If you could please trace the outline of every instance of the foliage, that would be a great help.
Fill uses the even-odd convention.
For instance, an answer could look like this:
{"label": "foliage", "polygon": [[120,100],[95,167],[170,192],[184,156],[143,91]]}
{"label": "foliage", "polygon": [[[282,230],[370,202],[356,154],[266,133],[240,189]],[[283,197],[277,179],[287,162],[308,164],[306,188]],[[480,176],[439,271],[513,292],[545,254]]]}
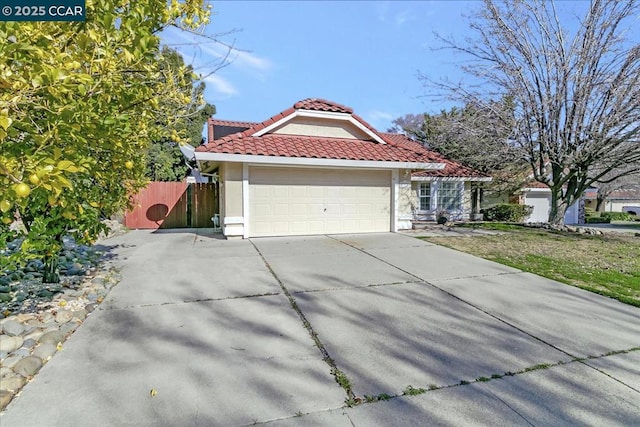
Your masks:
{"label": "foliage", "polygon": [[632,219],[631,215],[625,212],[601,212],[601,217],[610,219],[610,221],[631,221]]}
{"label": "foliage", "polygon": [[516,0],[505,2],[485,0],[483,5],[470,20],[470,26],[477,37],[462,45],[451,39],[442,39],[448,47],[469,56],[471,60],[461,68],[476,80],[474,85],[430,82],[438,88],[446,90],[453,98],[463,102],[489,106],[491,97],[505,96],[513,101],[515,120],[512,136],[519,152],[530,166],[533,177],[551,189],[550,223],[562,224],[566,210],[593,184],[613,181],[625,174],[640,170],[640,44],[625,38],[640,8],[640,2],[611,0],[594,1],[587,4],[588,10],[572,34],[560,19],[554,1],[540,0]]}
{"label": "foliage", "polygon": [[[182,108],[183,113],[173,116],[172,129],[179,135],[184,135],[181,142],[197,146],[202,143],[202,129],[208,118],[215,113],[215,107],[205,102],[203,98],[205,82],[197,82],[192,74],[193,70],[190,65],[185,65],[183,58],[178,52],[167,47],[163,47],[158,65],[163,75],[171,77],[184,71],[185,76],[179,88],[182,94],[182,98],[178,99],[167,99],[163,109],[170,111],[178,111]],[[159,139],[152,140],[147,154],[146,175],[152,181],[181,181],[187,176],[188,168],[184,157],[179,148],[179,144],[166,135],[161,135]]]}
{"label": "foliage", "polygon": [[585,223],[590,224],[602,224],[609,223],[611,222],[611,218],[604,217],[598,216],[587,216],[589,217],[585,217]]}
{"label": "foliage", "polygon": [[500,204],[483,210],[484,216],[484,220],[488,221],[509,222],[522,222],[533,212],[533,207],[528,205],[514,204]]}
{"label": "foliage", "polygon": [[[87,0],[86,5],[86,22],[0,22],[0,89],[0,212],[3,218],[0,233],[0,249],[21,234],[23,238],[20,250],[13,256],[0,256],[0,267],[4,268],[30,258],[43,257],[50,265],[46,281],[56,280],[54,261],[65,234],[71,234],[80,243],[88,243],[94,240],[104,228],[100,221],[126,206],[129,195],[145,185],[143,154],[150,140],[157,140],[167,133],[172,118],[183,113],[191,100],[185,98],[181,90],[191,77],[186,69],[173,69],[165,73],[159,66],[159,30],[170,25],[194,28],[209,21],[201,0],[168,3],[163,0]],[[22,220],[24,228],[9,226],[14,217]],[[180,134],[173,134],[173,139],[180,140]],[[165,108],[169,105],[175,107],[171,112]]]}

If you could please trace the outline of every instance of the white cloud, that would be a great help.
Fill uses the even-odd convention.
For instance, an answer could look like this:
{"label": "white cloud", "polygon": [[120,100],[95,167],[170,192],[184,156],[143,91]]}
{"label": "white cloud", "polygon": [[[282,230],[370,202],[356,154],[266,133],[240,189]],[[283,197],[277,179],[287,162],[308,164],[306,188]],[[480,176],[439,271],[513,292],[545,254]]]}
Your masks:
{"label": "white cloud", "polygon": [[207,88],[209,88],[209,84],[220,96],[216,98],[225,97],[229,97],[237,93],[236,89],[231,82],[216,74],[211,74],[203,79],[204,82],[207,83]]}
{"label": "white cloud", "polygon": [[204,68],[209,64],[219,64],[221,60],[227,60],[231,62],[230,66],[240,70],[256,74],[262,77],[262,74],[272,69],[274,65],[269,59],[261,57],[252,53],[234,48],[204,37],[186,33],[178,29],[171,27],[163,32],[162,37],[166,44],[179,50],[185,56],[185,60],[192,57],[195,65]]}

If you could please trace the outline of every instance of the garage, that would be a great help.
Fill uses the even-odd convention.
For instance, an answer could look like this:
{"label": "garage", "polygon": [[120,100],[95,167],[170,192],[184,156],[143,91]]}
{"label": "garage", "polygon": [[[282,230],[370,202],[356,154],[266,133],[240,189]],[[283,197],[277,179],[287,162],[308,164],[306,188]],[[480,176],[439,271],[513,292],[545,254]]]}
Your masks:
{"label": "garage", "polygon": [[332,169],[316,168],[274,167],[255,167],[248,168],[249,194],[249,237],[376,232],[387,232],[391,230],[391,172],[387,170]]}
{"label": "garage", "polygon": [[550,209],[550,195],[545,193],[527,193],[524,198],[524,204],[534,207],[533,208],[532,212],[526,222],[537,223],[547,222]]}

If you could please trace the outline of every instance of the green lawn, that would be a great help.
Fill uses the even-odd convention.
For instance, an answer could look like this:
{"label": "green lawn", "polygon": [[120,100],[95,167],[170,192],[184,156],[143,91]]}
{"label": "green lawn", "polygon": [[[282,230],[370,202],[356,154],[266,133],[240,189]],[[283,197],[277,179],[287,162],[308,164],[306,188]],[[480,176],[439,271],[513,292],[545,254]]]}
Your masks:
{"label": "green lawn", "polygon": [[425,240],[501,263],[518,269],[536,274],[617,299],[625,303],[640,307],[640,238],[632,234],[612,233],[601,236],[595,236],[538,229],[509,224],[492,223],[464,224],[463,226],[503,231],[500,235],[465,237],[427,237]]}

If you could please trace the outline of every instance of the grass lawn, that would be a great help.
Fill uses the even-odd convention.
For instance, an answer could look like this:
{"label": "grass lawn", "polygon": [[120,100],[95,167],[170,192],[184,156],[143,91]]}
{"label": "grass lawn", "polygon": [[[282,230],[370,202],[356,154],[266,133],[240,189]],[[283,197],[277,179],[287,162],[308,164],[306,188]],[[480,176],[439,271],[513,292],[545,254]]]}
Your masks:
{"label": "grass lawn", "polygon": [[480,224],[464,224],[460,226],[489,229],[503,231],[500,235],[475,236],[471,237],[426,237],[425,240],[507,265],[516,268],[617,299],[625,303],[640,307],[640,238],[632,234],[612,233],[601,236],[583,235],[575,233],[559,232],[498,223],[482,223]]}

